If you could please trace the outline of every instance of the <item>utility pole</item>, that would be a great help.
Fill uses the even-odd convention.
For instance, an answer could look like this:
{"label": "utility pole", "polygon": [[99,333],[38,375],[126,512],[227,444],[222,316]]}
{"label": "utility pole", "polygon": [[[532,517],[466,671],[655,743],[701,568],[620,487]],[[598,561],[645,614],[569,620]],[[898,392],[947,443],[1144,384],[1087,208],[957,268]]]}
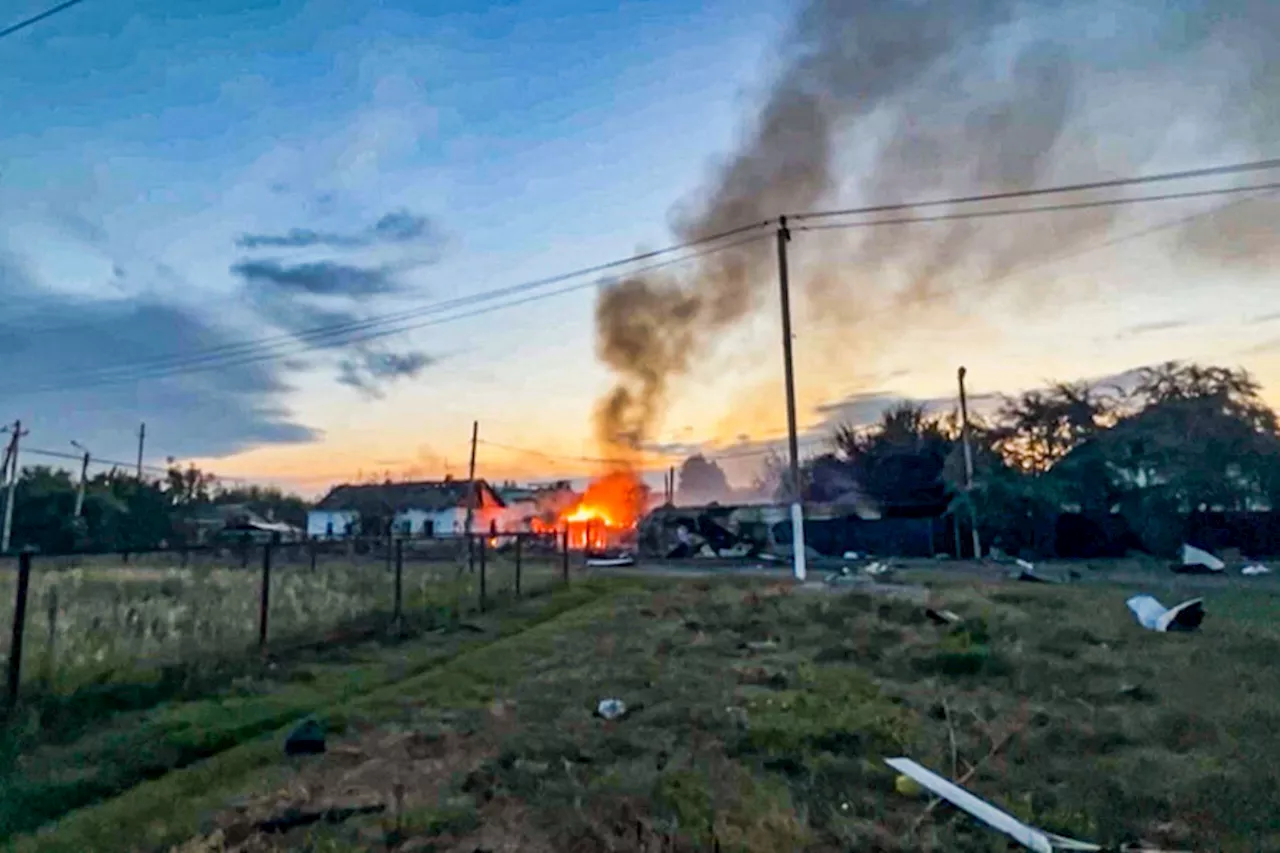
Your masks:
{"label": "utility pole", "polygon": [[476,463],[476,454],[478,439],[478,421],[474,421],[471,441],[468,480],[468,493],[465,523],[465,532],[468,538],[468,547],[471,548],[471,537],[475,505],[477,496],[476,491],[475,473]]}
{"label": "utility pole", "polygon": [[143,477],[143,459],[146,431],[146,426],[144,421],[140,426],[138,438],[137,468],[136,472],[138,481],[141,481]]}
{"label": "utility pole", "polygon": [[965,468],[965,489],[970,510],[972,530],[972,541],[975,560],[981,559],[982,553],[976,508],[973,502],[972,490],[973,486],[973,462],[970,438],[970,428],[967,405],[967,399],[965,386],[966,368],[962,366],[958,370],[959,399],[961,412],[962,443]]}
{"label": "utility pole", "polygon": [[81,517],[86,490],[87,478],[87,473],[90,461],[90,451],[85,447],[74,440],[70,443],[75,447],[83,452],[79,484],[77,493],[73,518],[77,519]]}
{"label": "utility pole", "polygon": [[16,420],[12,427],[8,427],[0,432],[10,432],[11,436],[5,457],[7,476],[7,490],[2,533],[0,533],[0,553],[8,553],[10,549],[13,516],[16,499],[16,489],[18,481],[18,459],[20,439],[28,433],[22,430],[21,420]]}
{"label": "utility pole", "polygon": [[777,242],[783,342],[784,375],[786,394],[790,474],[788,488],[793,536],[793,569],[796,579],[803,581],[807,573],[803,523],[803,492],[800,476],[793,363],[791,318],[787,250],[790,234],[784,215],[778,221]]}

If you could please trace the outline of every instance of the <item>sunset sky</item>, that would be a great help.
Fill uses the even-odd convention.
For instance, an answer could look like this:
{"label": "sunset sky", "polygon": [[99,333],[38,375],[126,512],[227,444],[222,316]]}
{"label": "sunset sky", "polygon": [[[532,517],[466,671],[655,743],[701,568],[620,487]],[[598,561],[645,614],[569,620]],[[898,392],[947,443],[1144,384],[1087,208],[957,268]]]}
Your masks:
{"label": "sunset sky", "polygon": [[[67,452],[75,439],[101,458],[132,460],[139,421],[147,422],[147,463],[178,457],[226,475],[314,493],[359,475],[464,476],[472,420],[480,421],[480,473],[492,479],[588,475],[599,466],[591,412],[612,378],[595,356],[594,286],[466,318],[442,313],[434,324],[364,343],[308,343],[309,330],[406,311],[675,244],[673,212],[691,205],[753,127],[759,104],[785,60],[777,52],[798,4],[781,0],[453,3],[210,0],[199,3],[89,1],[0,42],[0,420],[23,419],[29,448]],[[815,447],[832,423],[868,421],[896,399],[949,399],[962,363],[975,396],[1015,391],[1053,379],[1101,378],[1170,358],[1248,367],[1280,405],[1280,290],[1274,280],[1278,212],[1274,194],[1146,203],[1126,208],[1102,232],[1068,242],[1062,222],[1088,214],[1050,213],[978,221],[967,240],[1016,247],[1006,270],[950,264],[917,303],[896,298],[901,266],[937,242],[938,224],[913,224],[845,232],[796,232],[790,246],[796,283],[796,377],[806,447]],[[1161,77],[1136,60],[1167,42],[1154,26],[1157,3],[1137,0],[1078,18],[1079,31],[1050,16],[1009,24],[976,72],[1003,78],[999,46],[1046,33],[1072,32],[1090,44],[1071,91],[1072,114],[1046,184],[1276,157],[1222,120],[1221,100],[1246,98],[1215,39]],[[776,296],[701,352],[692,371],[674,380],[654,443],[676,454],[645,456],[657,467],[696,447],[723,454],[736,480],[747,480],[761,457],[747,455],[785,430]],[[840,131],[842,182],[823,206],[901,200],[868,190],[858,153],[876,144],[879,115]],[[1280,181],[1279,171],[1126,191],[1128,196]],[[912,199],[985,188],[965,175],[922,194],[919,181],[901,184]],[[47,7],[49,0],[11,0],[1,14],[14,21]],[[1222,71],[1191,84],[1176,72],[1200,62]]]}

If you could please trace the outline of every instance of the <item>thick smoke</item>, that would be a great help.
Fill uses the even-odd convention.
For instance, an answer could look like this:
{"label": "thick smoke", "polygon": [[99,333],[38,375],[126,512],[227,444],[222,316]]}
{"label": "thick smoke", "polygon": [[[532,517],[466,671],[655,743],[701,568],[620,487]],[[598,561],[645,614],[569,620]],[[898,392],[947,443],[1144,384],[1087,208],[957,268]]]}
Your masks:
{"label": "thick smoke", "polygon": [[[873,202],[1024,188],[1051,181],[1134,174],[1169,150],[1170,138],[1185,139],[1190,115],[1196,144],[1178,148],[1179,161],[1224,162],[1256,155],[1280,122],[1280,4],[1271,0],[1138,0],[1084,4],[1053,0],[808,0],[783,44],[782,69],[738,149],[715,171],[707,185],[677,209],[675,230],[680,240],[695,240],[787,213],[805,212],[849,196]],[[719,336],[763,304],[773,304],[777,275],[774,244],[766,240],[707,256],[685,277],[658,274],[619,281],[602,291],[596,308],[598,354],[618,377],[596,412],[601,442],[624,449],[650,440],[662,417],[670,381],[687,374]],[[839,238],[808,241],[792,272],[801,297],[810,301],[808,323],[857,322],[864,304],[839,285],[856,275],[860,293],[868,282],[902,322],[914,306],[947,299],[962,273],[966,288],[1006,281],[1020,267],[1105,235],[1124,212],[1105,209],[1001,221],[997,228],[978,220],[840,233]],[[1198,223],[1197,241],[1219,244],[1202,233],[1213,221]]]}

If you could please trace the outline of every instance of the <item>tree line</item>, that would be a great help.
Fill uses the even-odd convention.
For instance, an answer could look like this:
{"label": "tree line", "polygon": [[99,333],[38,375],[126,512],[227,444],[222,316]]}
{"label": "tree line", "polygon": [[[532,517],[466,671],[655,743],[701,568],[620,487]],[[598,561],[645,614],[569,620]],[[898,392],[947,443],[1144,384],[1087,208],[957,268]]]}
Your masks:
{"label": "tree line", "polygon": [[[829,451],[803,462],[801,477],[806,501],[835,502],[861,498],[887,516],[950,516],[966,526],[976,518],[982,541],[1010,553],[1053,554],[1060,515],[1073,512],[1104,525],[1120,518],[1146,551],[1168,554],[1180,544],[1190,513],[1280,509],[1280,433],[1276,413],[1261,399],[1258,381],[1244,370],[1175,361],[1139,370],[1128,387],[1104,387],[1084,382],[1060,383],[1003,399],[992,414],[970,417],[970,441],[974,472],[972,488],[967,490],[959,414],[930,414],[918,404],[905,403],[890,409],[871,427],[842,426],[835,430]],[[768,463],[760,484],[781,499],[785,463],[776,457]]]}
{"label": "tree line", "polygon": [[30,466],[22,468],[15,489],[11,550],[30,548],[49,553],[138,550],[195,542],[195,520],[210,508],[240,506],[260,516],[305,528],[308,501],[274,488],[257,486],[231,487],[218,482],[217,478],[194,467],[169,469],[164,477],[142,478],[114,469],[87,479],[80,515],[75,514],[80,481],[67,470],[46,466]]}

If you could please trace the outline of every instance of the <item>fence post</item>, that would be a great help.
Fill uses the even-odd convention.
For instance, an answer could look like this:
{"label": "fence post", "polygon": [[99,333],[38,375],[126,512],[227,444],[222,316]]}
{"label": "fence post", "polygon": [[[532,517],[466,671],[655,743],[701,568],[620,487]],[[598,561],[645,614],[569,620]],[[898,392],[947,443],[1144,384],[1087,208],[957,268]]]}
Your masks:
{"label": "fence post", "polygon": [[402,586],[403,564],[403,539],[395,539],[394,600],[394,619],[398,627],[402,616],[403,590]]}
{"label": "fence post", "polygon": [[29,551],[23,551],[19,556],[17,585],[15,599],[8,669],[8,708],[12,709],[16,704],[19,691],[23,645],[32,556]]}
{"label": "fence post", "polygon": [[59,608],[59,600],[57,586],[51,586],[46,595],[46,608],[47,630],[44,680],[47,686],[53,682],[56,669],[56,651],[57,623]]}
{"label": "fence post", "polygon": [[570,561],[569,546],[569,529],[566,524],[563,534],[562,573],[564,582],[567,584],[569,581],[569,565]]}
{"label": "fence post", "polygon": [[259,647],[261,651],[265,652],[267,648],[269,615],[271,568],[271,554],[272,550],[271,543],[266,543],[263,547],[261,587],[260,596],[259,633]]}
{"label": "fence post", "polygon": [[523,535],[517,532],[515,540],[515,595],[518,599],[521,594],[522,554],[522,545]]}
{"label": "fence post", "polygon": [[487,581],[486,562],[487,542],[483,535],[479,540],[479,563],[480,575],[479,592],[480,608],[481,612],[485,612],[487,601]]}
{"label": "fence post", "polygon": [[250,535],[246,533],[241,536],[241,569],[248,569],[251,548]]}
{"label": "fence post", "polygon": [[313,575],[317,570],[317,556],[318,546],[315,540],[313,538],[309,543],[309,551],[310,571]]}
{"label": "fence post", "polygon": [[188,549],[185,545],[181,548],[180,555],[180,567],[184,569],[188,567],[189,557],[189,553]]}

